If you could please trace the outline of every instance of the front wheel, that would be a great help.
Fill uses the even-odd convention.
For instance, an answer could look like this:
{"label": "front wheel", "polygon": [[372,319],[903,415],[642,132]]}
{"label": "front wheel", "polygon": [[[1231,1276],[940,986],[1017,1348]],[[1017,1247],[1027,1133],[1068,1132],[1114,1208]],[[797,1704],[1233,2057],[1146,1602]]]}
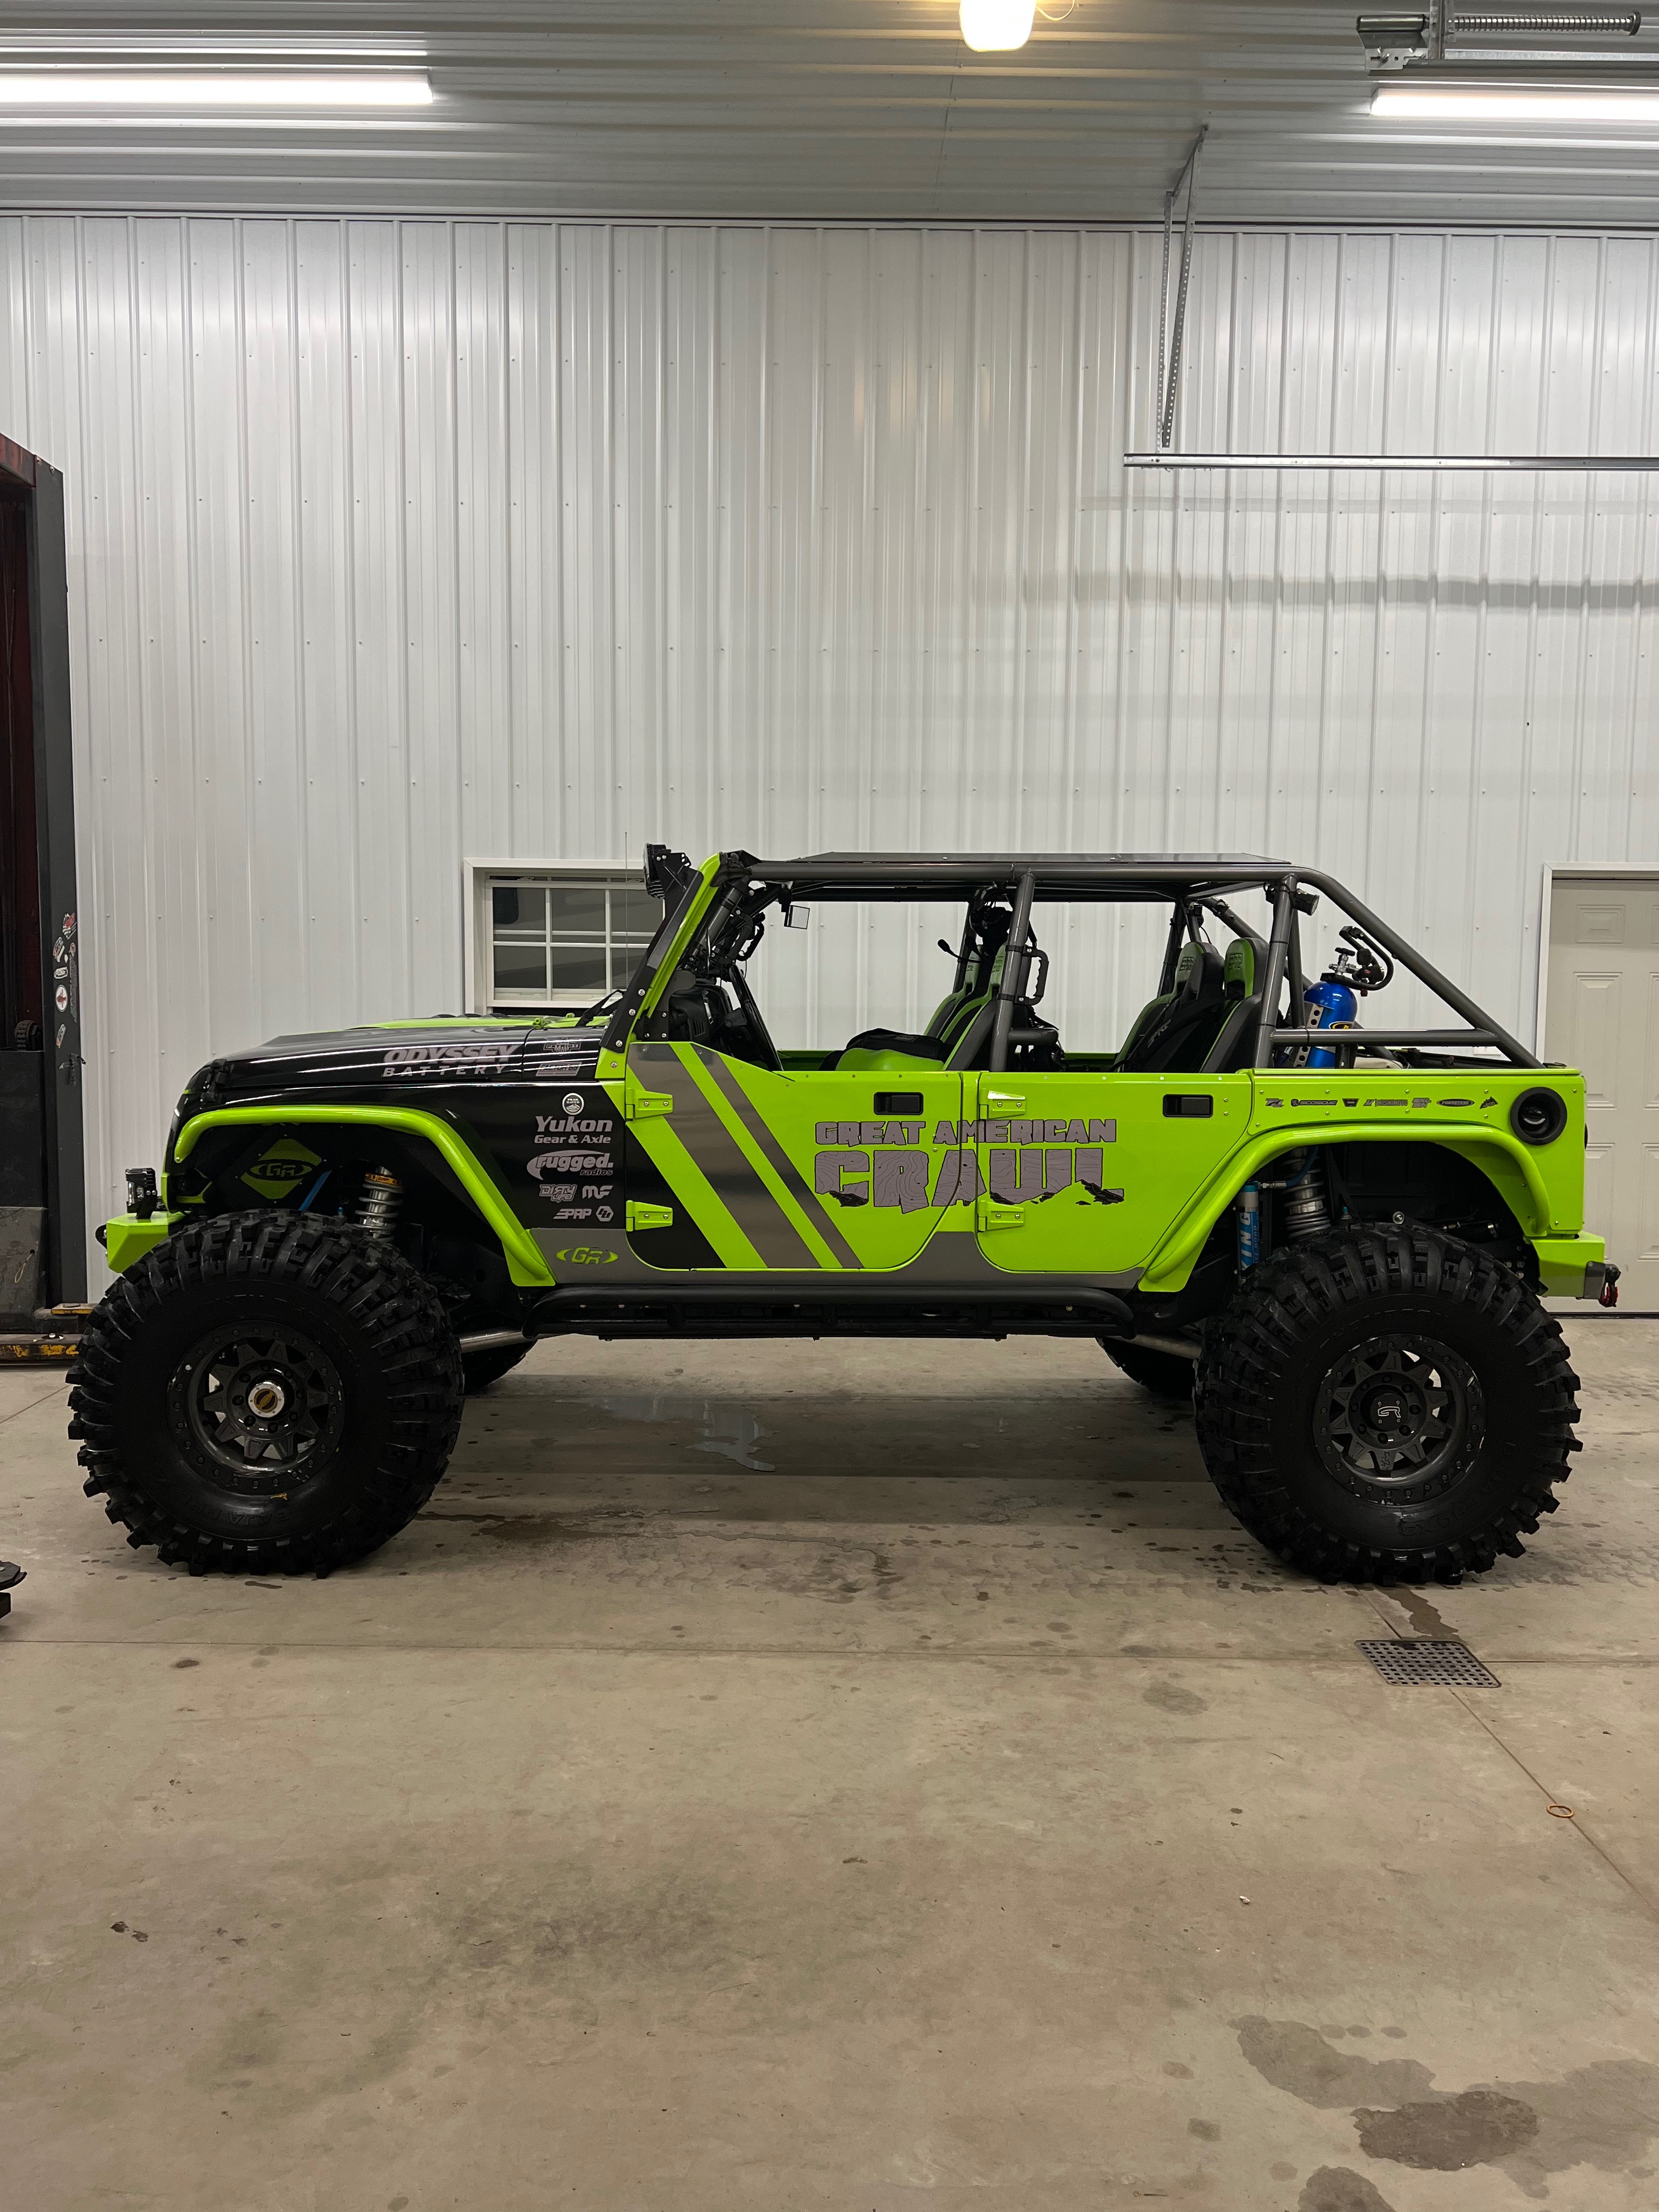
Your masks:
{"label": "front wheel", "polygon": [[1559,1325],[1518,1278],[1478,1249],[1428,1228],[1343,1228],[1272,1256],[1206,1328],[1197,1376],[1198,1442],[1222,1500],[1269,1550],[1326,1580],[1454,1582],[1525,1550],[1520,1539],[1553,1510],[1576,1440],[1577,1385]]}
{"label": "front wheel", "polygon": [[268,1212],[217,1218],[172,1237],[119,1279],[92,1315],[80,1347],[70,1408],[88,1496],[103,1495],[108,1518],[126,1527],[131,1545],[155,1544],[164,1562],[187,1564],[192,1571],[325,1571],[370,1553],[415,1516],[441,1476],[456,1439],[463,1401],[459,1349],[442,1303],[423,1278],[387,1243],[340,1224]]}

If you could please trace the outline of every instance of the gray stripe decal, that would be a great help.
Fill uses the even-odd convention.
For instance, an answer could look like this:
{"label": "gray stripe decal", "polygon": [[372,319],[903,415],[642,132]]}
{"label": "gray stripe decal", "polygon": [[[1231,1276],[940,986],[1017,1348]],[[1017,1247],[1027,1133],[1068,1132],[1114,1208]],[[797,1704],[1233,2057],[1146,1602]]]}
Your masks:
{"label": "gray stripe decal", "polygon": [[850,1269],[861,1269],[862,1262],[836,1224],[830,1218],[822,1201],[811,1192],[728,1066],[719,1056],[699,1046],[698,1057],[742,1120],[751,1138],[842,1266]]}
{"label": "gray stripe decal", "polygon": [[822,1272],[822,1265],[763,1184],[731,1133],[671,1046],[641,1046],[629,1056],[639,1065],[649,1088],[665,1091],[673,1098],[672,1129],[768,1267]]}

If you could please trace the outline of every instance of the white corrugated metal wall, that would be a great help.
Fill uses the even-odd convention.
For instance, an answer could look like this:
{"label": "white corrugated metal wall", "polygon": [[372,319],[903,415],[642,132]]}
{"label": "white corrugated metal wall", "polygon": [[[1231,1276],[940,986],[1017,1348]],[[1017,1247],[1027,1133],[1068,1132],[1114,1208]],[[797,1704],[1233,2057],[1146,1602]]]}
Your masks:
{"label": "white corrugated metal wall", "polygon": [[[1529,1034],[1541,864],[1659,854],[1659,787],[1650,738],[1654,514],[1637,477],[1125,477],[1121,451],[1152,441],[1148,399],[1161,241],[1154,234],[41,216],[0,219],[0,425],[68,476],[93,1209],[116,1198],[123,1164],[152,1157],[179,1084],[210,1052],[275,1032],[460,1004],[464,855],[617,857],[650,838],[781,853],[848,846],[1267,850],[1335,870]],[[1659,348],[1659,242],[1651,237],[1328,233],[1201,235],[1179,441],[1197,448],[1651,451]],[[1115,1023],[1146,991],[1110,940],[1103,979],[1057,962],[1054,1000],[1075,1024],[1103,984]],[[819,979],[851,1019],[904,1018],[892,992]],[[931,999],[938,976],[913,958],[906,988]]]}

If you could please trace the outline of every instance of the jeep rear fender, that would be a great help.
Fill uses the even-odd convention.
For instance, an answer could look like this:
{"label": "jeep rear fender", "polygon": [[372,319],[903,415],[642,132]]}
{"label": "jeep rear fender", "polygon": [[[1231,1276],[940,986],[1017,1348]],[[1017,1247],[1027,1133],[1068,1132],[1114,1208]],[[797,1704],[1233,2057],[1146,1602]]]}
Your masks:
{"label": "jeep rear fender", "polygon": [[519,1221],[496,1183],[456,1130],[439,1115],[416,1109],[373,1105],[284,1105],[217,1109],[194,1115],[180,1130],[173,1149],[173,1162],[182,1164],[203,1135],[213,1128],[265,1125],[274,1129],[297,1127],[385,1129],[418,1146],[429,1145],[450,1171],[502,1252],[512,1283],[520,1287],[547,1287],[555,1280],[531,1232]]}
{"label": "jeep rear fender", "polygon": [[[1143,1291],[1164,1294],[1183,1288],[1215,1224],[1235,1200],[1240,1190],[1277,1158],[1309,1147],[1401,1142],[1406,1134],[1397,1126],[1359,1127],[1321,1123],[1307,1127],[1278,1126],[1248,1140],[1227,1158],[1154,1252],[1138,1287]],[[1464,1158],[1486,1178],[1528,1238],[1547,1234],[1553,1227],[1576,1229],[1579,1224],[1553,1222],[1550,1196],[1536,1160],[1518,1139],[1502,1130],[1458,1124],[1415,1124],[1407,1133],[1410,1143],[1440,1148]]]}

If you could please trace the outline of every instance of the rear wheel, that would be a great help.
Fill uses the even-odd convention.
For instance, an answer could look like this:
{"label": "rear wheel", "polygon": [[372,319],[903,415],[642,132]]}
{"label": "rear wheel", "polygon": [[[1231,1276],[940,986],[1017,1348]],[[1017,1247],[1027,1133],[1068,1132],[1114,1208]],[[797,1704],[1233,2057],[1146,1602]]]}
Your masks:
{"label": "rear wheel", "polygon": [[1194,1364],[1191,1359],[1134,1345],[1102,1338],[1102,1346],[1107,1355],[1125,1375],[1163,1401],[1190,1406],[1194,1395]]}
{"label": "rear wheel", "polygon": [[1557,1504],[1553,1487],[1566,1478],[1578,1413],[1574,1375],[1558,1324],[1518,1278],[1477,1249],[1429,1229],[1343,1229],[1273,1256],[1206,1329],[1197,1381],[1198,1441],[1222,1499],[1246,1527],[1279,1556],[1328,1580],[1454,1582],[1525,1550],[1522,1541]]}
{"label": "rear wheel", "polygon": [[155,1544],[163,1560],[201,1571],[325,1571],[373,1552],[416,1514],[441,1477],[455,1442],[463,1397],[459,1350],[442,1304],[423,1278],[383,1241],[343,1225],[267,1212],[213,1220],[170,1238],[119,1279],[91,1316],[80,1350],[70,1403],[88,1495],[103,1495],[109,1519],[126,1526],[131,1545]]}

